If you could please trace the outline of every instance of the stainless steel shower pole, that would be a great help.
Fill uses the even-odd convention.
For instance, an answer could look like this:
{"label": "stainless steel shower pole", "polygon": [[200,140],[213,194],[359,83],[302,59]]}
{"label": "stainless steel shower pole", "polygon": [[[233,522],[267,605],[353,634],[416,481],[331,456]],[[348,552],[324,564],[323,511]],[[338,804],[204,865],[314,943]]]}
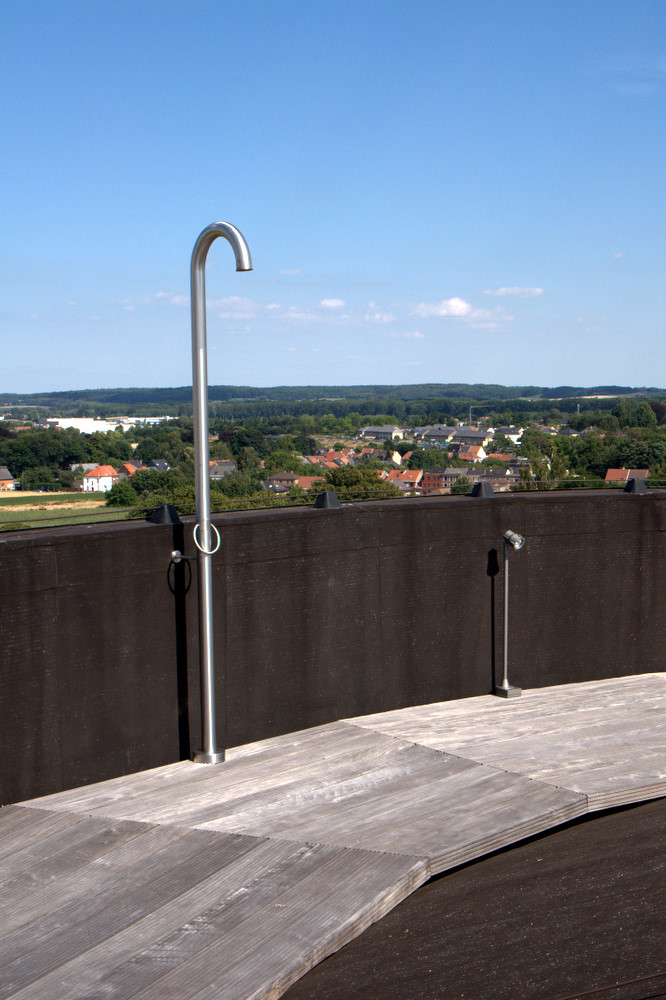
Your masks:
{"label": "stainless steel shower pole", "polygon": [[[208,415],[208,396],[205,276],[205,263],[210,246],[217,237],[225,237],[235,253],[237,271],[252,271],[252,262],[248,245],[239,230],[229,223],[215,222],[204,229],[194,245],[190,267],[191,292],[193,387],[193,420],[195,464],[196,525],[194,531],[194,539],[197,546],[202,727],[202,749],[195,752],[192,759],[198,763],[222,763],[225,758],[225,750],[217,748],[212,588],[212,571],[211,558],[215,550],[211,545]],[[226,731],[223,737],[223,747],[226,742]]]}

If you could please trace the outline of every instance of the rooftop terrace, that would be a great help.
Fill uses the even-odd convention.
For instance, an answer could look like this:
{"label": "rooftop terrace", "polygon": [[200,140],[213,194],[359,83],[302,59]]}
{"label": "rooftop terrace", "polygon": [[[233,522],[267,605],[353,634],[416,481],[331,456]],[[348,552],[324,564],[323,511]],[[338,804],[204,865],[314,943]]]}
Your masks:
{"label": "rooftop terrace", "polygon": [[[518,494],[491,499],[460,497],[354,504],[335,510],[290,509],[232,513],[215,518],[223,543],[214,561],[218,704],[228,762],[214,767],[190,764],[189,755],[199,743],[197,610],[190,565],[169,561],[173,548],[191,553],[190,526],[133,523],[12,533],[1,540],[2,698],[0,709],[0,854],[4,868],[1,997],[32,997],[276,997],[314,964],[357,935],[432,876],[582,816],[664,795],[663,657],[666,597],[662,584],[666,541],[666,492]],[[503,584],[497,552],[508,527],[526,537],[525,547],[511,559],[511,680],[524,689],[521,699],[498,699],[489,694],[499,677]]]}
{"label": "rooftop terrace", "polygon": [[499,699],[489,695],[341,721],[231,750],[226,765],[213,767],[184,762],[11,806],[0,815],[0,837],[7,915],[0,944],[0,994],[5,998],[75,1000],[93,996],[112,998],[277,998],[313,965],[350,941],[432,876],[595,810],[663,796],[666,792],[666,673],[525,691],[521,699]]}

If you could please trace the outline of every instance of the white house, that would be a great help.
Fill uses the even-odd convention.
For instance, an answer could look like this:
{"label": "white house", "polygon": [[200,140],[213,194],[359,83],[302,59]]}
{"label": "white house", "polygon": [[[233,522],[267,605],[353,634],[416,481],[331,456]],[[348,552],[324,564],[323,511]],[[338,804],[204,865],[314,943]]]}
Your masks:
{"label": "white house", "polygon": [[120,478],[115,469],[109,465],[102,465],[95,468],[90,471],[86,472],[83,478],[83,490],[87,492],[106,492],[110,490],[114,484],[118,482]]}

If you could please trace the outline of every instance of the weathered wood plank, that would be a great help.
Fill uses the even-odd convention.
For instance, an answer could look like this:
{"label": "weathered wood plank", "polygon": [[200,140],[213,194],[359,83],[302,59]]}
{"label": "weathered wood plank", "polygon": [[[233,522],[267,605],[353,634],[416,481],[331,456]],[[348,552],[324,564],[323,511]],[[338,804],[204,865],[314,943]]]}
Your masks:
{"label": "weathered wood plank", "polygon": [[[220,782],[220,769],[183,762],[137,775],[131,775],[30,801],[39,808],[84,812],[88,815],[118,816],[148,822],[177,822],[177,810],[186,816],[191,803],[217,802],[223,788],[227,798],[250,797],[253,777],[270,773],[273,785],[287,790],[293,781],[302,786],[309,776],[313,789],[328,782],[340,766],[356,766],[358,773],[370,770],[393,750],[392,742],[360,728],[337,723],[229,750],[223,767],[224,781]],[[131,817],[129,811],[133,805],[137,808]]]}
{"label": "weathered wood plank", "polygon": [[58,814],[51,810],[31,809],[20,806],[9,806],[0,810],[0,871],[4,864],[12,867],[19,862],[20,856],[24,853],[28,854],[34,844],[42,844],[47,837],[59,834],[76,826],[81,821],[73,814]]}
{"label": "weathered wood plank", "polygon": [[[211,942],[210,912],[232,925],[245,919],[245,911],[264,906],[267,885],[278,896],[281,890],[279,880],[301,877],[300,872],[320,863],[311,849],[290,843],[255,841],[245,838],[249,847],[244,853],[232,856],[205,880],[181,884],[182,891],[178,895],[164,894],[154,909],[135,920],[128,910],[126,924],[110,936],[101,938],[79,954],[71,956],[17,993],[21,998],[47,996],[52,1000],[73,1000],[94,995],[127,998],[180,963],[191,954]],[[217,835],[221,844],[238,842],[238,838]]]}
{"label": "weathered wood plank", "polygon": [[183,831],[179,839],[160,851],[151,852],[150,831],[145,834],[144,857],[141,862],[117,873],[114,881],[88,887],[89,891],[32,923],[6,935],[2,943],[3,964],[0,968],[0,997],[9,997],[22,988],[38,980],[60,965],[92,948],[209,877],[236,857],[252,848],[254,840],[242,837],[221,837],[201,831]]}
{"label": "weathered wood plank", "polygon": [[525,691],[521,698],[505,700],[488,696],[401,710],[347,721],[352,724],[500,768],[587,795],[592,808],[600,809],[666,794],[666,674],[653,674]]}
{"label": "weathered wood plank", "polygon": [[[333,729],[330,758],[318,732],[280,740],[290,753],[286,768],[274,750],[240,755],[225,768],[209,768],[205,783],[198,782],[189,790],[178,779],[176,796],[167,784],[147,796],[127,779],[127,794],[100,808],[151,823],[175,823],[212,830],[430,857],[433,872],[441,871],[449,858],[472,857],[587,811],[585,796],[406,742],[351,726]],[[321,758],[312,756],[313,742],[324,751]],[[96,807],[99,791],[92,792],[92,805]]]}
{"label": "weathered wood plank", "polygon": [[[105,824],[108,835],[103,831],[99,833],[100,820],[85,820],[91,830],[90,850],[96,855],[87,862],[74,867],[60,856],[64,867],[53,876],[50,871],[51,861],[45,844],[43,865],[49,874],[44,878],[41,864],[36,864],[33,870],[23,868],[7,877],[3,882],[3,902],[7,901],[0,919],[0,948],[6,959],[8,946],[7,935],[18,933],[24,924],[31,924],[62,908],[67,902],[81,896],[90,896],[118,877],[118,872],[127,871],[144,860],[146,853],[155,855],[182,837],[182,830],[177,827],[148,827],[144,824],[120,821]],[[149,843],[144,835],[150,830]]]}
{"label": "weathered wood plank", "polygon": [[5,906],[0,923],[0,998],[15,1000],[186,1000],[276,998],[316,962],[349,941],[434,872],[441,871],[593,810],[666,793],[666,673],[524,692],[521,699],[476,698],[350,720],[231,750],[224,767],[206,767],[184,762],[0,810],[0,876]]}
{"label": "weathered wood plank", "polygon": [[[279,897],[279,901],[234,928],[221,928],[207,947],[134,996],[136,1000],[181,1000],[185,997],[236,998],[277,996],[314,964],[340,947],[375,920],[380,918],[427,878],[426,868],[421,861],[365,852],[341,850],[331,852],[321,866],[293,884]],[[192,990],[192,981],[199,983],[207,980],[204,989]]]}

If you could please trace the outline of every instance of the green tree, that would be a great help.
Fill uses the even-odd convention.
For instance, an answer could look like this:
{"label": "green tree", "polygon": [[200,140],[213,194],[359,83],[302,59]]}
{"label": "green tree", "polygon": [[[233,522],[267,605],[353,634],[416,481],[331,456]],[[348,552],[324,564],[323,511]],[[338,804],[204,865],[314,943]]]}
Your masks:
{"label": "green tree", "polygon": [[55,489],[58,481],[56,477],[55,470],[46,466],[38,466],[25,470],[21,476],[23,488],[29,490],[35,490],[41,488]]}
{"label": "green tree", "polygon": [[471,488],[471,481],[469,477],[465,475],[460,475],[455,481],[451,487],[451,494],[456,495],[466,494],[470,492]]}
{"label": "green tree", "polygon": [[313,490],[316,496],[323,489],[328,489],[336,492],[341,499],[349,500],[383,499],[402,495],[399,490],[386,481],[379,479],[377,470],[364,468],[356,466],[325,470],[324,485],[314,485]]}
{"label": "green tree", "polygon": [[491,450],[502,453],[513,453],[514,448],[514,444],[507,436],[500,432],[495,432],[492,443]]}
{"label": "green tree", "polygon": [[446,467],[449,461],[449,456],[447,452],[439,449],[425,449],[415,448],[407,462],[407,469],[420,469],[427,470],[440,467]]}
{"label": "green tree", "polygon": [[637,404],[635,411],[635,426],[640,427],[649,428],[656,427],[657,423],[657,417],[654,410],[647,401],[642,401]]}
{"label": "green tree", "polygon": [[315,440],[311,437],[301,434],[294,437],[294,449],[299,455],[307,456],[315,454],[317,447]]}
{"label": "green tree", "polygon": [[105,503],[108,507],[125,507],[129,508],[137,506],[139,501],[138,494],[133,488],[127,480],[122,480],[112,486],[111,490],[107,491]]}

